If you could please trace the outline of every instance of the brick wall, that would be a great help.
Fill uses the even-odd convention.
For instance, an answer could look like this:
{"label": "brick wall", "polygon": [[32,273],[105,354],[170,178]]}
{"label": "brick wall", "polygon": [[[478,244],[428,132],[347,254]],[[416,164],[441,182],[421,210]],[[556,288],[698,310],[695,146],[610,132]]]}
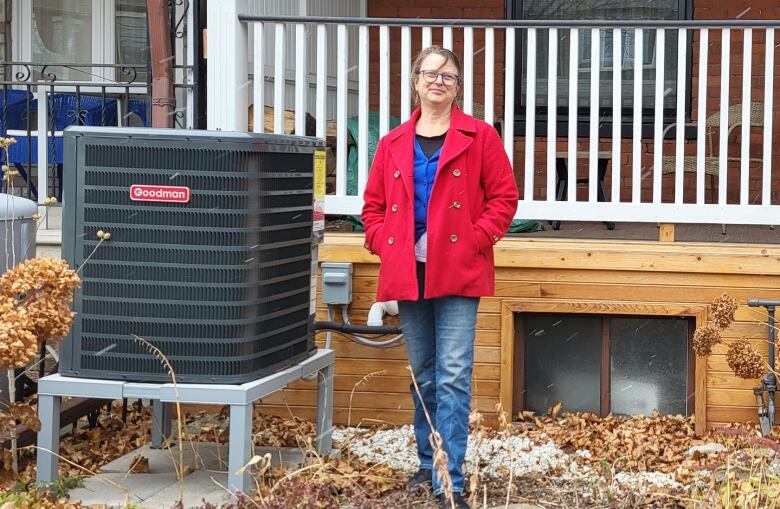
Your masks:
{"label": "brick wall", "polygon": [[[368,16],[373,17],[431,18],[444,19],[504,19],[505,14],[504,0],[485,0],[481,2],[469,0],[372,0],[368,4]],[[391,115],[400,116],[400,86],[406,86],[400,83],[401,77],[401,41],[400,28],[390,28],[390,51]],[[485,63],[484,40],[484,31],[478,28],[474,33],[474,103],[484,104],[484,67]],[[495,45],[495,70],[494,99],[496,116],[503,111],[504,68],[503,33],[496,30]],[[378,83],[379,71],[379,30],[375,26],[371,31],[370,49],[371,73],[372,79]],[[421,49],[421,28],[413,28],[411,32],[411,60]],[[463,53],[462,30],[454,30],[454,50],[462,59]],[[371,85],[370,107],[375,110],[379,105],[378,85]],[[432,43],[442,45],[442,29],[434,29],[432,33]]]}
{"label": "brick wall", "polygon": [[[487,0],[478,5],[472,0],[371,0],[368,7],[368,15],[374,17],[404,17],[471,19],[503,19],[505,15],[504,0]],[[780,19],[780,4],[775,0],[735,0],[729,3],[718,0],[694,0],[694,19]],[[709,36],[709,55],[706,116],[712,115],[720,109],[721,35],[720,30],[711,30]],[[742,104],[743,51],[742,31],[732,30],[729,96],[729,104]],[[763,30],[754,30],[753,43],[751,101],[764,101],[764,66],[765,44]],[[394,27],[391,31],[391,115],[400,114],[400,36],[400,29]],[[537,198],[546,196],[546,155],[548,140],[539,136],[535,141],[534,168],[534,193]],[[474,47],[475,51],[474,102],[484,104],[484,36],[482,30],[474,29]],[[503,118],[504,61],[502,31],[496,31],[495,89],[495,118]],[[632,195],[631,176],[633,166],[631,140],[624,140],[621,146],[621,200],[629,201]],[[650,201],[652,197],[653,146],[645,140],[642,145],[640,166],[642,170],[642,201]],[[698,30],[693,37],[692,94],[692,120],[698,120]],[[728,201],[735,204],[739,201],[740,171],[739,162],[731,162],[728,171]],[[522,193],[525,144],[525,137],[516,137],[514,160],[518,182]],[[752,202],[761,197],[760,163],[751,165],[749,191]],[[763,130],[754,127],[751,131],[750,157],[761,158]],[[378,29],[372,29],[371,51],[372,79],[378,80]],[[674,175],[668,175],[662,180],[663,202],[674,201]],[[740,153],[740,131],[736,128],[729,138],[728,157],[738,157]],[[686,174],[685,202],[695,198],[694,175]],[[773,148],[773,168],[780,168],[780,136],[774,135]],[[412,56],[420,49],[420,30],[412,30]],[[780,203],[780,179],[774,178],[772,192],[774,204]],[[461,30],[455,30],[455,52],[462,56]],[[780,56],[775,49],[775,83],[780,83]],[[378,108],[378,86],[372,85],[371,109]],[[580,161],[576,172],[580,178],[587,176],[587,161]],[[776,133],[780,127],[780,108],[775,108],[773,129]],[[706,178],[705,198],[717,193],[717,182],[714,189]],[[664,143],[664,155],[674,154],[674,144]],[[610,150],[611,140],[604,139],[600,141],[600,150]],[[566,150],[566,138],[558,138],[556,150]],[[442,35],[440,30],[433,30],[433,41],[440,44]],[[582,185],[578,191],[578,199],[586,199],[587,189]],[[587,139],[578,141],[578,150],[588,150]],[[607,173],[606,184],[609,193],[613,172],[611,168]],[[690,141],[685,150],[689,154],[695,154],[695,146]],[[776,45],[780,43],[780,31],[776,31]],[[718,134],[715,130],[715,149],[717,154]],[[779,93],[775,93],[775,102],[780,101]]]}

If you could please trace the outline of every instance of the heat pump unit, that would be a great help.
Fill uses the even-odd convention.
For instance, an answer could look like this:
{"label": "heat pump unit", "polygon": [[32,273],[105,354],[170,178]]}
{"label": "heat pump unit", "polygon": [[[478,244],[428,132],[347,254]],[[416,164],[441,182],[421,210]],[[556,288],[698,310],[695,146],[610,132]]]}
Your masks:
{"label": "heat pump unit", "polygon": [[[171,380],[159,360],[137,338],[142,338],[158,348],[173,366],[178,381],[194,383],[243,383],[295,363],[313,353],[314,291],[316,260],[313,226],[315,189],[324,186],[324,155],[321,141],[302,137],[220,132],[153,129],[76,127],[64,131],[63,257],[74,267],[81,267],[82,286],[73,300],[76,317],[70,335],[62,342],[60,372],[64,376],[150,382]],[[323,174],[315,188],[315,165]],[[101,242],[98,231],[111,236]]]}

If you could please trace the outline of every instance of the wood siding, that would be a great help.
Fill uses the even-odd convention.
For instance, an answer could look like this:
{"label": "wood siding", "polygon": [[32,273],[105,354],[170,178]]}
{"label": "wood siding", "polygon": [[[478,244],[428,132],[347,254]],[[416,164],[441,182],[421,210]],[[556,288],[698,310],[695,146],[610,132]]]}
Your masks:
{"label": "wood siding", "polygon": [[[586,312],[689,315],[702,322],[708,303],[725,291],[742,303],[749,297],[780,299],[780,247],[768,245],[713,244],[506,238],[499,243],[496,252],[496,295],[481,300],[477,325],[473,404],[489,417],[495,416],[495,405],[501,400],[505,408],[512,407],[512,351],[506,339],[513,334],[513,312],[522,309]],[[411,423],[412,410],[404,347],[381,349],[362,346],[335,335],[333,345],[336,351],[334,422],[341,424],[385,422],[397,424]],[[726,365],[725,354],[729,342],[747,336],[765,353],[767,333],[764,310],[740,306],[734,324],[723,333],[725,344],[716,346],[712,357],[697,362],[695,403],[700,429],[725,422],[756,420],[755,400],[751,390],[757,382],[736,378]],[[374,301],[379,260],[365,252],[361,234],[329,234],[320,249],[320,261],[353,262],[353,301],[348,311],[354,323],[365,323],[368,309]],[[263,400],[265,412],[313,418],[316,399],[313,383],[301,381]],[[326,308],[318,308],[318,319],[325,319]],[[325,334],[318,334],[317,343],[323,346]]]}

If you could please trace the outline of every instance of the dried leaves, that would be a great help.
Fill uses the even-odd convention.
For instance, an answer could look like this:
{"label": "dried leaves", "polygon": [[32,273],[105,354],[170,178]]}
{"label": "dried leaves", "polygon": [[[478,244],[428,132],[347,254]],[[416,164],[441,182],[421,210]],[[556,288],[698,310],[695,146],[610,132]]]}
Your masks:
{"label": "dried leaves", "polygon": [[36,355],[39,342],[46,340],[58,340],[69,331],[74,314],[69,308],[73,298],[73,292],[80,284],[79,278],[65,261],[49,258],[36,258],[27,260],[4,273],[0,280],[0,367],[23,367]]}
{"label": "dried leaves", "polygon": [[0,441],[3,441],[12,438],[14,432],[16,427],[16,423],[14,418],[8,412],[2,411],[0,414]]}
{"label": "dried leaves", "polygon": [[36,409],[29,403],[25,402],[26,403],[16,403],[12,404],[9,410],[11,416],[26,427],[35,432],[39,432],[41,428],[41,423],[37,415]]}
{"label": "dried leaves", "polygon": [[734,342],[729,348],[726,355],[726,359],[729,366],[736,375],[742,378],[752,379],[760,378],[764,373],[765,369],[765,363],[762,356],[747,339],[743,338]]}
{"label": "dried leaves", "polygon": [[132,458],[129,470],[130,473],[149,473],[150,469],[149,464],[149,459],[142,455],[137,455]]}
{"label": "dried leaves", "polygon": [[695,436],[693,419],[680,416],[663,416],[657,413],[650,417],[641,416],[617,417],[610,415],[604,418],[592,413],[563,413],[559,418],[545,417],[533,417],[525,413],[519,417],[528,421],[519,435],[534,438],[545,436],[550,438],[563,450],[570,453],[576,450],[588,450],[591,454],[590,458],[583,457],[582,461],[590,463],[597,468],[603,462],[610,464],[620,460],[622,469],[634,471],[649,471],[672,472],[683,459]]}

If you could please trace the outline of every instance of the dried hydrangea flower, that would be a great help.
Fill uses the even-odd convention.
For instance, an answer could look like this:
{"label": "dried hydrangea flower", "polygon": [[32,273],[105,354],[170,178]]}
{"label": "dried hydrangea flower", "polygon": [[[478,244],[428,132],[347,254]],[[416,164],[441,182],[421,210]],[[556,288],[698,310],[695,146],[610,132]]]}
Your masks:
{"label": "dried hydrangea flower", "polygon": [[722,330],[730,326],[733,321],[734,321],[735,313],[739,306],[738,302],[725,292],[722,295],[714,300],[711,305],[712,313],[712,321]]}
{"label": "dried hydrangea flower", "polygon": [[728,365],[737,376],[747,379],[753,379],[760,378],[765,373],[765,363],[763,357],[753,346],[747,339],[743,338],[734,342],[729,348],[726,355]]}
{"label": "dried hydrangea flower", "polygon": [[709,356],[712,352],[712,347],[722,341],[719,331],[713,327],[708,325],[706,325],[696,329],[693,338],[693,349],[696,355],[702,357]]}

